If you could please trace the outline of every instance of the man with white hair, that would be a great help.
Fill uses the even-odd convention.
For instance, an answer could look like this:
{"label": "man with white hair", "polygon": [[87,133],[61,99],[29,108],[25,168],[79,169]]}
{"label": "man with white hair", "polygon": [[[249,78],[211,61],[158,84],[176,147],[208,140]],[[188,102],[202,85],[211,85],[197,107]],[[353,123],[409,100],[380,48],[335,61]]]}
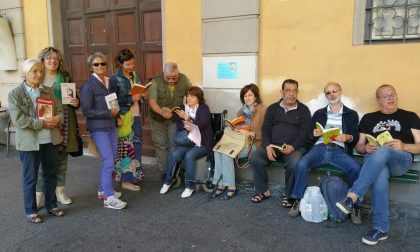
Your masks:
{"label": "man with white hair", "polygon": [[152,139],[154,143],[158,166],[161,173],[161,179],[165,178],[165,174],[167,163],[167,159],[169,152],[175,148],[172,138],[176,130],[176,123],[172,115],[171,109],[175,107],[180,107],[183,103],[184,97],[188,88],[192,86],[191,82],[186,75],[179,73],[177,64],[173,62],[167,62],[163,68],[163,73],[153,78],[149,94],[149,115],[151,126]]}
{"label": "man with white hair", "polygon": [[[360,164],[350,156],[354,146],[358,139],[358,128],[359,118],[357,112],[347,107],[341,102],[342,90],[341,86],[337,83],[333,82],[329,82],[324,89],[324,93],[329,103],[326,107],[320,109],[315,112],[312,118],[313,132],[310,137],[314,144],[310,151],[301,158],[297,163],[295,173],[295,181],[291,195],[295,200],[293,205],[288,214],[289,216],[294,217],[299,216],[299,202],[303,197],[309,174],[311,170],[322,165],[329,164],[343,171],[347,174],[350,187],[358,177],[360,169]],[[315,127],[316,123],[321,124],[324,129],[335,128],[340,129],[340,134],[335,137],[332,142],[325,144],[322,136],[323,132]],[[361,224],[360,211],[356,211],[352,218],[353,223],[357,224]]]}

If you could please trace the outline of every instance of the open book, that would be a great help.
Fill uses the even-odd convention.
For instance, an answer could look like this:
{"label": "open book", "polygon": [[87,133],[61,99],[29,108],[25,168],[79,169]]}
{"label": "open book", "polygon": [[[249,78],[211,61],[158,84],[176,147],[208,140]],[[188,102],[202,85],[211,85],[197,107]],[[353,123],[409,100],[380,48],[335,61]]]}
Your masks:
{"label": "open book", "polygon": [[70,104],[71,100],[74,98],[76,98],[76,84],[74,83],[61,83],[62,102],[63,106],[65,104]]}
{"label": "open book", "polygon": [[246,118],[242,116],[239,117],[232,120],[229,120],[225,118],[224,121],[228,123],[231,128],[233,129],[237,128],[238,129],[242,129],[250,131],[251,130],[249,125],[246,125]]}
{"label": "open book", "polygon": [[335,141],[337,136],[340,135],[340,129],[338,128],[334,128],[324,129],[322,125],[320,123],[316,122],[316,129],[322,131],[322,136],[324,143],[324,144],[328,144],[332,142],[333,141]]}
{"label": "open book", "polygon": [[45,119],[53,117],[54,113],[54,100],[47,98],[36,97],[36,108],[37,118],[40,119]]}
{"label": "open book", "polygon": [[374,136],[367,134],[366,133],[366,137],[369,143],[377,146],[381,146],[385,143],[390,141],[394,139],[393,138],[389,132],[390,131],[384,131],[375,138]]}
{"label": "open book", "polygon": [[147,91],[152,84],[152,82],[150,82],[145,85],[138,84],[134,84],[130,91],[129,90],[129,94],[134,95],[142,94],[143,93]]}
{"label": "open book", "polygon": [[118,111],[120,108],[118,102],[117,96],[116,93],[112,93],[110,94],[106,96],[105,95],[105,99],[107,104],[108,109],[116,108]]}
{"label": "open book", "polygon": [[171,112],[175,112],[183,110],[179,107],[173,107],[171,110]]}
{"label": "open book", "polygon": [[281,151],[285,150],[287,147],[287,145],[286,144],[280,145],[282,146],[272,144],[268,145],[273,148],[277,149]]}

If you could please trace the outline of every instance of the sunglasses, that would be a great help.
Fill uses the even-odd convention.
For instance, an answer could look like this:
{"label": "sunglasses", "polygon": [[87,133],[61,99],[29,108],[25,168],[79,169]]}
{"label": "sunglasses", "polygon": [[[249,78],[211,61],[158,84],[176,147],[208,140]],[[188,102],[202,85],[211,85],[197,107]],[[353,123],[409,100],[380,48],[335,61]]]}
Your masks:
{"label": "sunglasses", "polygon": [[100,66],[98,65],[105,66],[108,64],[106,62],[103,62],[99,63],[93,63],[92,65],[96,67]]}
{"label": "sunglasses", "polygon": [[333,94],[335,94],[339,91],[337,90],[331,90],[333,91],[329,91],[325,92],[325,96],[326,94],[327,96]]}

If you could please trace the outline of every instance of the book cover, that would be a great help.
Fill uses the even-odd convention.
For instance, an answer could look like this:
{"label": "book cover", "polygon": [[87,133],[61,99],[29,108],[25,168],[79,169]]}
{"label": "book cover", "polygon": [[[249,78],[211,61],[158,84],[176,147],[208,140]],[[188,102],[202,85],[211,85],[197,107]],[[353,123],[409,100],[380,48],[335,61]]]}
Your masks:
{"label": "book cover", "polygon": [[389,131],[384,131],[375,138],[375,137],[369,134],[366,134],[366,137],[369,143],[377,146],[381,146],[385,144],[385,143],[390,141],[394,139],[393,138]]}
{"label": "book cover", "polygon": [[45,119],[50,118],[54,116],[54,100],[47,98],[45,98],[37,97],[36,102],[36,108],[37,118],[40,119]]}
{"label": "book cover", "polygon": [[150,87],[152,83],[153,82],[150,82],[145,85],[138,84],[134,84],[130,91],[129,90],[129,94],[134,95],[142,94],[143,93],[147,91]]}
{"label": "book cover", "polygon": [[320,123],[316,122],[316,129],[322,131],[322,135],[324,143],[324,144],[328,144],[335,140],[338,135],[340,135],[340,129],[335,127],[335,128],[324,129],[322,125]]}
{"label": "book cover", "polygon": [[239,117],[232,120],[229,120],[225,118],[224,121],[233,129],[241,129],[250,131],[250,126],[248,125],[246,125],[246,118],[242,116]]}
{"label": "book cover", "polygon": [[268,145],[273,148],[277,149],[281,151],[285,150],[287,147],[287,145],[286,144],[280,145],[282,146],[272,144]]}
{"label": "book cover", "polygon": [[65,104],[70,104],[71,100],[74,98],[76,98],[76,84],[74,83],[61,83],[62,102],[63,106]]}
{"label": "book cover", "polygon": [[116,93],[112,93],[110,94],[106,96],[105,95],[105,99],[107,104],[108,109],[116,108],[118,111],[120,108],[118,102],[117,96]]}

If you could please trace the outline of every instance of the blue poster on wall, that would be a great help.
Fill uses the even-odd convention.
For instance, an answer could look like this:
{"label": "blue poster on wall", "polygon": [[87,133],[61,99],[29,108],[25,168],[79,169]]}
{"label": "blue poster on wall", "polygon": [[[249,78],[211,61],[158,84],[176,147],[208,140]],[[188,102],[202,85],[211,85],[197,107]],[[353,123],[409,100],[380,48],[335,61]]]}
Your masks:
{"label": "blue poster on wall", "polygon": [[218,62],[217,65],[217,79],[238,79],[238,62]]}

